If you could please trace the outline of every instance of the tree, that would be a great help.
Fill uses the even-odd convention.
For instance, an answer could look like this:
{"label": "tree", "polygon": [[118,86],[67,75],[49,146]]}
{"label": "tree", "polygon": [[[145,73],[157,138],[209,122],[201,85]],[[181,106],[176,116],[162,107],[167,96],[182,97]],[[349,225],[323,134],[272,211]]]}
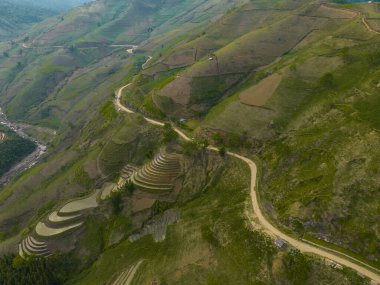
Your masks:
{"label": "tree", "polygon": [[189,156],[193,154],[198,148],[198,146],[196,142],[192,141],[187,141],[183,142],[181,146],[182,146],[182,152],[187,156]]}
{"label": "tree", "polygon": [[128,194],[132,195],[135,190],[135,186],[134,185],[131,181],[127,181],[124,187],[126,191]]}
{"label": "tree", "polygon": [[164,138],[163,139],[163,143],[168,143],[174,140],[178,137],[178,134],[177,134],[169,123],[165,123],[165,124],[163,128],[163,134]]}
{"label": "tree", "polygon": [[225,147],[221,147],[218,152],[221,157],[225,157],[226,153],[226,151]]}
{"label": "tree", "polygon": [[110,196],[114,215],[116,215],[120,214],[123,209],[123,204],[122,193],[120,192],[112,192],[111,197]]}

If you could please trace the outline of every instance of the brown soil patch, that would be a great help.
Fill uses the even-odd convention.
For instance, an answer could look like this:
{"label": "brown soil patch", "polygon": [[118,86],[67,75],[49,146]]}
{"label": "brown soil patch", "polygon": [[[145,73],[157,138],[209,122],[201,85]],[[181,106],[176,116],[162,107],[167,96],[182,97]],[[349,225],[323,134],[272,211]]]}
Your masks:
{"label": "brown soil patch", "polygon": [[94,179],[98,177],[99,173],[98,174],[97,164],[96,160],[90,160],[92,161],[88,161],[84,166],[84,169],[87,174],[88,174],[91,179]]}
{"label": "brown soil patch", "polygon": [[240,99],[241,103],[248,105],[255,106],[264,106],[274,93],[278,87],[282,80],[282,75],[276,73],[269,76],[261,81],[257,84],[243,91],[240,95]]}
{"label": "brown soil patch", "polygon": [[172,98],[172,100],[176,103],[181,105],[185,105],[189,102],[191,91],[191,86],[192,78],[190,77],[185,77],[179,76],[167,85],[160,91],[158,95]]}
{"label": "brown soil patch", "polygon": [[141,197],[137,197],[135,198],[134,199],[132,209],[133,212],[136,212],[151,208],[156,200],[151,198]]}
{"label": "brown soil patch", "polygon": [[195,53],[196,52],[192,49],[190,50],[178,51],[171,55],[170,56],[168,59],[164,61],[164,64],[166,64],[172,67],[177,67],[190,65],[194,63]]}

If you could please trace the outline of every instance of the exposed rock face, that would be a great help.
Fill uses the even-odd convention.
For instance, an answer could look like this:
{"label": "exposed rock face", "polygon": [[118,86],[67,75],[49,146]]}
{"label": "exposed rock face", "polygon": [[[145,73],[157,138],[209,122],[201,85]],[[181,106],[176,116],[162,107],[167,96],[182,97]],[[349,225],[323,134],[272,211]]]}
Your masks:
{"label": "exposed rock face", "polygon": [[184,171],[185,175],[183,183],[183,188],[179,195],[179,200],[184,201],[188,200],[194,197],[194,195],[203,191],[212,184],[215,179],[222,170],[223,160],[219,155],[205,151],[197,151],[185,160]]}
{"label": "exposed rock face", "polygon": [[7,138],[6,134],[2,132],[0,132],[0,141],[5,141]]}
{"label": "exposed rock face", "polygon": [[170,209],[166,211],[161,215],[155,217],[146,223],[142,229],[136,234],[130,236],[129,239],[132,242],[137,240],[145,236],[145,235],[152,234],[155,242],[163,241],[166,237],[166,231],[168,226],[173,224],[178,221],[180,217],[180,213],[178,209]]}

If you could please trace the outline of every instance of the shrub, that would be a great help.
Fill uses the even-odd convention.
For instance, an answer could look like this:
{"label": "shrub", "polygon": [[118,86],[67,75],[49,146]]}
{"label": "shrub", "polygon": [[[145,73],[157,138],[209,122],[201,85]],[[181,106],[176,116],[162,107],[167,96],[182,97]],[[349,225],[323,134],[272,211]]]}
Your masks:
{"label": "shrub", "polygon": [[123,209],[123,204],[122,193],[120,192],[112,192],[111,197],[110,196],[114,215],[116,215],[120,214]]}

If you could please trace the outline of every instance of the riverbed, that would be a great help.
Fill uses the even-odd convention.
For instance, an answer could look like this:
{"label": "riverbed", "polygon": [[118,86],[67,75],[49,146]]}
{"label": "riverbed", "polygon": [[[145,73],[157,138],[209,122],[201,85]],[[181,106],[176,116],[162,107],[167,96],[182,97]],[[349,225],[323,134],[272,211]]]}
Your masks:
{"label": "riverbed", "polygon": [[23,138],[28,139],[34,142],[36,146],[36,148],[32,153],[25,157],[21,161],[16,164],[6,173],[0,177],[0,189],[12,179],[26,170],[30,168],[40,161],[40,160],[47,151],[47,146],[40,141],[28,135],[24,132],[24,128],[28,125],[22,124],[14,123],[8,120],[6,116],[0,107],[0,124],[5,126],[13,131]]}

